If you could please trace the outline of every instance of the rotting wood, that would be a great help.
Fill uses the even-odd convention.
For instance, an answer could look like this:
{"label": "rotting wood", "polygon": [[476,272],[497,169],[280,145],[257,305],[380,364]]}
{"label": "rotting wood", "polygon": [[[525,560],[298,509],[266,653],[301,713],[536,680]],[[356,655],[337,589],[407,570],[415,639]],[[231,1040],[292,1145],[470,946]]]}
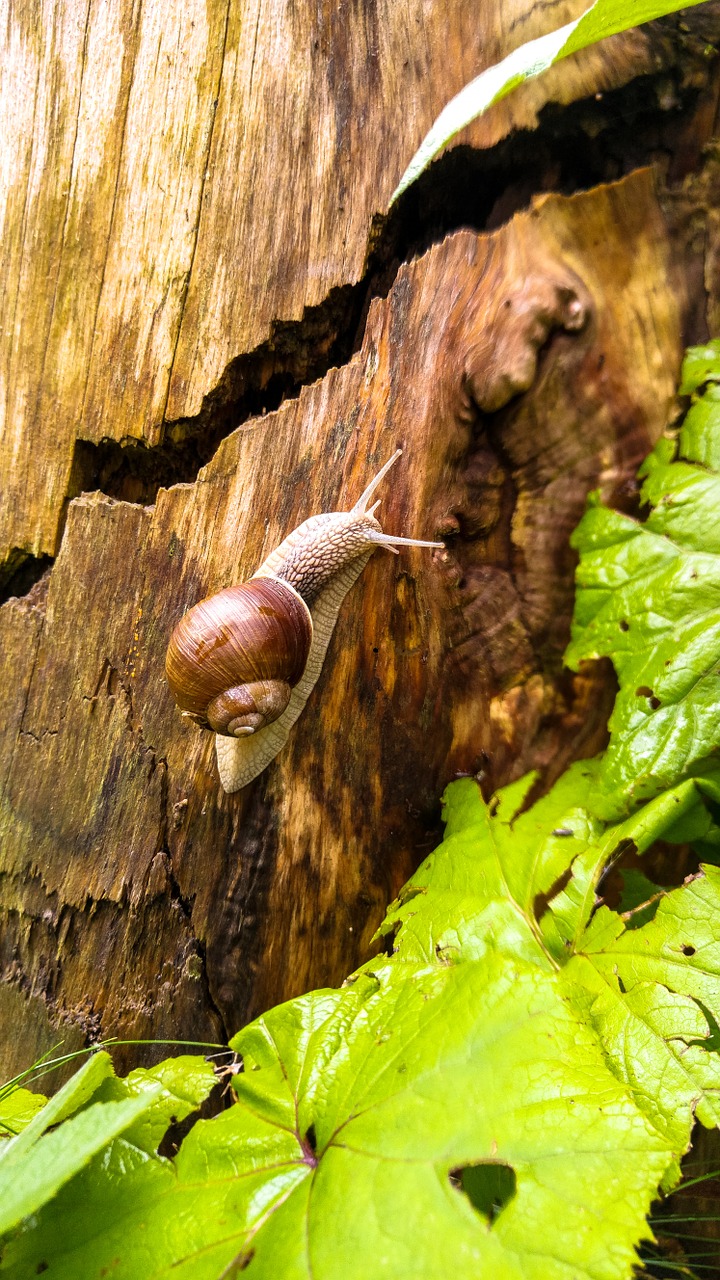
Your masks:
{"label": "rotting wood", "polygon": [[[140,439],[152,445],[162,437],[166,421],[196,415],[233,360],[269,340],[275,321],[297,320],[332,291],[362,277],[372,215],[382,210],[413,150],[442,106],[469,79],[522,42],[578,14],[586,0],[543,3],[532,0],[407,4],[392,0],[349,6],[189,0],[181,6],[130,0],[43,0],[41,6],[11,5],[2,57],[1,173],[8,174],[0,284],[7,322],[0,328],[0,457],[4,499],[0,513],[0,571],[13,547],[34,555],[55,554],[65,501],[76,482],[72,469],[75,441]],[[545,102],[571,102],[675,63],[680,45],[659,26],[591,49],[518,92],[457,139],[487,148],[513,129],[532,127]]]}
{"label": "rotting wood", "polygon": [[[38,645],[11,645],[21,695],[0,739],[0,887],[2,976],[28,997],[36,1020],[90,1034],[216,1038],[267,1005],[313,986],[334,983],[364,957],[384,907],[436,838],[438,795],[457,771],[483,772],[488,789],[539,766],[548,777],[602,745],[612,689],[599,667],[572,678],[560,668],[571,612],[573,560],[566,541],[591,487],[628,497],[636,464],[665,425],[679,366],[683,302],[649,171],[574,198],[547,197],[491,235],[460,232],[401,270],[387,299],[373,302],[360,353],[279,409],[231,434],[195,483],[163,490],[150,510],[91,494],[71,503],[63,545],[50,577],[43,629],[25,601],[11,601],[0,612],[4,626],[30,630]],[[211,735],[181,721],[163,681],[164,648],[176,619],[197,598],[248,576],[288,531],[311,513],[354,501],[375,469],[399,444],[406,450],[381,505],[385,529],[447,540],[447,552],[376,553],[343,609],[320,680],[284,752],[247,791],[226,797],[218,785]]]}

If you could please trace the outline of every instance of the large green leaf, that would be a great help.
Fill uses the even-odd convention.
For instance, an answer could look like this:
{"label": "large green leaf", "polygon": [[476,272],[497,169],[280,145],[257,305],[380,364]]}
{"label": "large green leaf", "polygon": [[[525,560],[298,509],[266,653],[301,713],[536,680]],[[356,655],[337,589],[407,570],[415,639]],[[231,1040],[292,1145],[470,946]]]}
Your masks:
{"label": "large green leaf", "polygon": [[637,1102],[659,1133],[666,1134],[680,1152],[688,1142],[694,1114],[708,1127],[720,1125],[720,931],[720,870],[708,866],[704,875],[660,898],[653,918],[639,928],[603,907],[598,911],[563,974],[572,1004],[592,1022],[614,1072],[631,1087]]}
{"label": "large green leaf", "polygon": [[[548,34],[518,47],[500,63],[487,69],[461,90],[447,105],[435,121],[403,175],[391,199],[391,205],[411,185],[442,149],[458,132],[525,81],[539,75],[567,56],[603,39],[677,10],[680,6],[667,0],[598,0],[575,20]],[[687,8],[703,0],[690,0],[681,7]]]}
{"label": "large green leaf", "polygon": [[[615,1280],[630,1273],[649,1202],[671,1159],[670,1145],[644,1120],[628,1093],[607,1068],[594,1033],[583,1027],[561,995],[556,974],[489,956],[457,966],[384,962],[340,992],[320,992],[271,1011],[233,1042],[245,1057],[245,1073],[236,1080],[238,1103],[220,1118],[194,1126],[174,1164],[142,1154],[121,1139],[111,1158],[82,1173],[40,1216],[35,1228],[9,1245],[1,1273],[22,1278],[42,1267],[49,1280],[112,1276],[148,1280],[163,1276],[215,1280],[235,1260],[243,1275],[288,1280],[442,1279],[450,1268],[518,1280]],[[492,1183],[505,1180],[513,1194],[493,1222],[489,1204],[477,1209],[459,1184],[460,1171],[479,1162]]]}
{"label": "large green leaf", "polygon": [[[617,672],[621,689],[610,721],[611,739],[601,767],[593,808],[601,817],[616,818],[677,781],[720,749],[720,473],[720,399],[714,385],[692,405],[677,441],[663,439],[643,467],[643,497],[651,512],[643,523],[594,503],[588,510],[572,540],[580,553],[577,595],[572,640],[565,659],[573,669],[586,659],[609,655]],[[706,347],[701,357],[691,352],[684,371],[689,386],[699,367],[704,377],[720,373],[720,353],[711,365]]]}
{"label": "large green leaf", "polygon": [[393,936],[397,956],[460,962],[495,949],[543,966],[564,965],[563,988],[583,1024],[593,1025],[611,1067],[633,1092],[638,1105],[679,1154],[687,1147],[694,1114],[710,1127],[720,1122],[720,931],[720,872],[708,866],[705,876],[669,894],[644,881],[654,900],[650,912],[632,911],[624,918],[602,906],[589,923],[600,875],[616,853],[646,851],[656,839],[707,841],[717,831],[702,799],[703,792],[718,800],[718,774],[683,782],[623,822],[605,828],[590,811],[597,778],[603,759],[575,765],[544,798],[524,812],[521,807],[532,778],[522,779],[485,804],[476,783],[466,779],[448,788],[446,840],[425,862],[390,909],[382,932]]}

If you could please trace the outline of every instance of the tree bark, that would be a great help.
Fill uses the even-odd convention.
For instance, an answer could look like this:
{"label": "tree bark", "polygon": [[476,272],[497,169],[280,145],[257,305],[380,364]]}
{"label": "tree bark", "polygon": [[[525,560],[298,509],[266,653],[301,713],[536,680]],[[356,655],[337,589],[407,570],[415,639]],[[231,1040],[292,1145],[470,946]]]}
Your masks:
{"label": "tree bark", "polygon": [[[434,178],[369,239],[370,227],[432,117],[463,82],[520,42],[571,17],[583,4],[463,6],[386,6],[305,12],[268,5],[115,8],[91,2],[82,19],[66,4],[36,33],[24,8],[15,12],[12,71],[23,88],[14,175],[8,195],[4,291],[17,316],[5,356],[4,535],[6,578],[32,554],[43,577],[0,609],[5,712],[0,730],[0,1076],[63,1037],[69,1046],[106,1035],[220,1040],[264,1007],[313,986],[334,984],[366,957],[385,906],[437,838],[441,789],[458,773],[480,774],[488,791],[534,768],[548,784],[570,761],[602,748],[614,683],[605,665],[571,676],[561,666],[572,606],[574,560],[567,541],[591,488],[631,509],[635,467],[669,421],[684,340],[718,319],[718,221],[710,201],[719,173],[712,146],[719,77],[702,50],[709,31],[666,24],[610,42],[532,85],[468,132],[440,175],[512,146],[518,128],[535,127],[542,104],[602,94],[650,72],[653,95],[671,83],[677,98],[642,115],[647,167],[635,168],[639,133],[601,161],[615,180],[578,194],[528,198],[519,175],[498,185],[485,211],[492,231],[458,230],[398,269],[392,257],[425,203],[443,202]],[[396,446],[405,452],[380,492],[386,530],[445,540],[445,552],[376,553],[344,605],[320,679],[285,749],[258,781],[231,797],[220,790],[210,735],[180,720],[163,679],[164,650],[176,619],[200,597],[250,576],[272,548],[309,514],[349,506]],[[625,138],[593,98],[584,107],[587,137]],[[543,187],[553,186],[552,139],[541,121]],[[343,341],[353,356],[309,386],[297,385],[331,363]],[[92,476],[107,489],[68,500]],[[274,412],[247,416],[274,395],[283,402]],[[373,242],[376,267],[358,287]],[[417,236],[435,239],[431,215]],[[211,457],[195,479],[193,458]],[[28,1034],[12,1044],[20,1018]]]}

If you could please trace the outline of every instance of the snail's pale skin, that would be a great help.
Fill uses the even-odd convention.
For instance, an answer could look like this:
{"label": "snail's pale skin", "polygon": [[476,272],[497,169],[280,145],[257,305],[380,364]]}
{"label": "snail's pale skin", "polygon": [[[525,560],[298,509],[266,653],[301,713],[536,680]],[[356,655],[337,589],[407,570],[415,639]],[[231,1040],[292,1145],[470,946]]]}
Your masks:
{"label": "snail's pale skin", "polygon": [[[301,676],[291,686],[288,700],[288,683],[279,684],[264,670],[239,683],[230,693],[242,698],[242,690],[263,690],[264,699],[256,714],[247,714],[247,698],[235,716],[225,709],[226,695],[219,693],[210,705],[221,709],[224,719],[215,739],[220,780],[225,792],[236,792],[256,778],[281,751],[318,678],[342,603],[378,545],[395,552],[399,544],[443,549],[442,543],[385,535],[374,513],[379,503],[367,505],[389,469],[402,454],[398,449],[367,487],[351,511],[325,513],[312,517],[299,526],[271,553],[250,580],[274,579],[279,585],[271,590],[292,593],[288,608],[297,616],[298,608],[306,611],[310,624],[309,652]],[[194,608],[176,628],[168,652],[167,669],[171,687],[179,705],[192,708],[183,712],[208,725],[207,712],[198,713],[198,702],[183,701],[182,676],[175,674],[173,656],[177,651],[177,636],[188,618],[202,606],[211,611],[214,601],[232,594],[226,591]],[[278,714],[268,709],[273,699],[264,691],[279,688],[276,701],[285,708]],[[194,650],[189,665],[194,690],[196,682],[193,666],[198,650]],[[224,640],[222,633],[217,644],[204,644],[208,650],[221,647]]]}

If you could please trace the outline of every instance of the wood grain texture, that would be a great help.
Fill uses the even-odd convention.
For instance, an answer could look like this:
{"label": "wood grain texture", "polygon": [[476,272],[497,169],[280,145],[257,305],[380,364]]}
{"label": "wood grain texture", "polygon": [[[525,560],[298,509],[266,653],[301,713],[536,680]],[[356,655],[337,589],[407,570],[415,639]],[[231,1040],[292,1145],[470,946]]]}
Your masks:
{"label": "wood grain texture", "polygon": [[[560,664],[571,612],[573,563],[567,540],[591,487],[631,500],[635,465],[665,425],[679,367],[683,302],[650,172],[569,199],[547,196],[492,235],[460,232],[401,270],[387,299],[373,302],[360,353],[280,409],[233,432],[194,484],[162,490],[153,509],[86,495],[71,504],[63,546],[47,582],[47,601],[12,600],[0,610],[0,624],[8,629],[17,697],[13,722],[0,726],[0,938],[0,973],[55,1025],[69,1024],[89,1034],[171,1035],[215,1039],[273,1001],[338,980],[364,957],[385,906],[436,838],[439,794],[456,772],[481,772],[489,789],[538,766],[549,777],[602,745],[612,690],[601,668],[571,677]],[[383,527],[397,533],[446,539],[446,551],[405,550],[398,558],[377,552],[344,605],[320,680],[278,761],[247,790],[227,797],[218,786],[212,736],[180,720],[162,678],[165,647],[175,621],[196,599],[249,575],[288,531],[312,513],[350,504],[397,445],[406,451],[382,497]]]}
{"label": "wood grain texture", "polygon": [[[0,220],[3,248],[0,283],[6,319],[0,331],[0,568],[13,550],[54,555],[67,495],[78,490],[73,465],[75,441],[140,439],[152,446],[163,437],[166,422],[196,415],[232,360],[269,339],[276,321],[298,319],[332,290],[362,277],[371,219],[385,204],[408,159],[438,111],[463,83],[523,41],[578,14],[585,1],[489,0],[448,4],[441,0],[311,4],[285,0],[188,0],[178,7],[163,0],[11,0],[0,55]],[[581,55],[506,101],[458,139],[487,147],[515,128],[530,127],[546,101],[569,102],[672,62],[677,49],[658,32],[626,36]]]}

